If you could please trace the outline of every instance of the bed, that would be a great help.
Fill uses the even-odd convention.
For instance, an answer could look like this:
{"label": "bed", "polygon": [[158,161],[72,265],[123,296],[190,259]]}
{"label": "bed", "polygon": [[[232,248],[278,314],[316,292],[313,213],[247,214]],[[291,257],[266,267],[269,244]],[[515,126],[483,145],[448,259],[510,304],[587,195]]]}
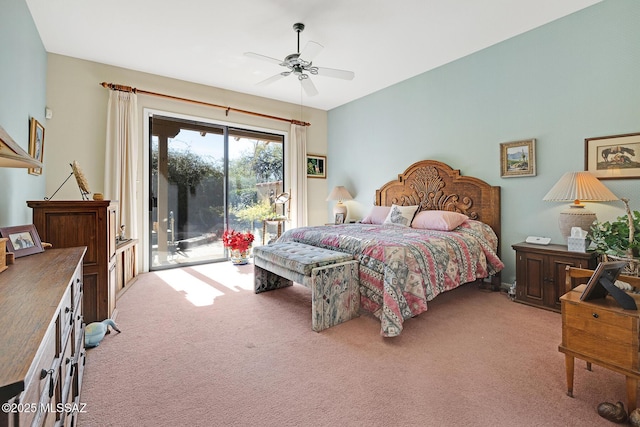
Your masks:
{"label": "bed", "polygon": [[416,228],[391,224],[365,223],[304,227],[287,230],[278,241],[293,241],[352,254],[360,263],[359,279],[360,283],[361,309],[371,313],[381,320],[381,335],[388,337],[397,336],[402,332],[404,321],[427,310],[427,303],[440,294],[463,284],[490,277],[494,289],[500,285],[500,272],[504,266],[498,255],[500,234],[500,188],[473,177],[461,176],[460,172],[439,161],[425,160],[412,164],[395,180],[387,183],[376,191],[375,209],[384,211],[383,206],[405,207],[417,206],[415,221],[421,211],[433,211],[421,215],[466,215],[464,222],[451,230]]}

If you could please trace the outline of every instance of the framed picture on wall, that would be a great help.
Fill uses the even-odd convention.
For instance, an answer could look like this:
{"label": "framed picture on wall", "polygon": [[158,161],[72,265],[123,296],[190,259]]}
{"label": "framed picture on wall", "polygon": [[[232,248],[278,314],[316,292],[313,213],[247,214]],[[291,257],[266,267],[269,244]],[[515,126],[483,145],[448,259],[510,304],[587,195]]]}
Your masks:
{"label": "framed picture on wall", "polygon": [[640,133],[634,133],[609,136],[590,138],[585,139],[585,170],[590,172],[600,179],[627,179],[640,177]]}
{"label": "framed picture on wall", "polygon": [[326,178],[326,156],[307,154],[307,177],[314,178]]}
{"label": "framed picture on wall", "polygon": [[535,139],[517,141],[500,144],[501,150],[501,177],[505,178],[510,177],[517,177],[536,176],[535,145]]}
{"label": "framed picture on wall", "polygon": [[[35,118],[31,118],[30,127],[30,134],[29,153],[32,157],[42,163],[43,158],[44,142],[44,128]],[[34,175],[42,175],[42,168],[29,168],[27,173]]]}
{"label": "framed picture on wall", "polygon": [[15,258],[17,258],[28,255],[39,253],[44,251],[38,232],[33,224],[28,224],[26,225],[16,226],[0,228],[0,237],[8,238],[6,248],[7,252],[13,252]]}

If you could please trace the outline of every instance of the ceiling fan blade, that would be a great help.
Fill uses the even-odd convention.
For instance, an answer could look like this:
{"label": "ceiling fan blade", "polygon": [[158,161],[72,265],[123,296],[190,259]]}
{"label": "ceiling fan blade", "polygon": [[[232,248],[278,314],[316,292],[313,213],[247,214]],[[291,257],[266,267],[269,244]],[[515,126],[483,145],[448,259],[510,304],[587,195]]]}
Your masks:
{"label": "ceiling fan blade", "polygon": [[283,61],[270,57],[255,53],[251,52],[245,52],[244,55],[248,57],[261,60],[272,63],[278,65],[282,65]]}
{"label": "ceiling fan blade", "polygon": [[291,73],[289,72],[284,72],[275,75],[255,84],[258,86],[265,86],[273,83],[289,75]]}
{"label": "ceiling fan blade", "polygon": [[320,67],[316,67],[317,69],[317,75],[342,79],[347,80],[351,80],[355,77],[355,73],[351,71],[336,69]]}
{"label": "ceiling fan blade", "polygon": [[300,54],[300,58],[305,61],[310,62],[322,51],[324,47],[318,43],[313,41],[309,41],[305,46]]}
{"label": "ceiling fan blade", "polygon": [[309,77],[304,79],[300,79],[300,82],[306,94],[311,97],[317,95],[318,93],[317,89]]}

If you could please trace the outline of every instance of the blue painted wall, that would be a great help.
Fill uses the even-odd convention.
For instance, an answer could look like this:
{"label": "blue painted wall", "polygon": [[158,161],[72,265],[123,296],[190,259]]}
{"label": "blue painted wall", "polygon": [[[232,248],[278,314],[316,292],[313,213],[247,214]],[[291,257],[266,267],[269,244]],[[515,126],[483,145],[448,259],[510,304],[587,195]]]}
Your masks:
{"label": "blue painted wall", "polygon": [[[502,188],[502,258],[507,265],[501,280],[510,283],[515,279],[515,256],[510,245],[524,240],[528,235],[549,236],[554,243],[563,243],[557,225],[557,214],[567,206],[563,203],[542,202],[542,198],[564,172],[584,170],[584,138],[640,132],[640,0],[608,0],[456,61],[330,111],[328,123],[328,142],[329,186],[346,185],[356,200],[348,202],[351,217],[363,217],[369,211],[377,188],[394,178],[413,162],[424,159],[433,159],[445,162],[465,175],[475,176]],[[537,140],[537,177],[500,178],[500,143],[532,138]],[[640,210],[640,180],[603,181],[617,196],[631,198],[631,209]],[[603,220],[609,220],[623,214],[622,202],[588,205]]]}
{"label": "blue painted wall", "polygon": [[[47,152],[45,119],[47,55],[25,1],[21,0],[0,0],[0,124],[7,132],[24,150],[28,152],[30,118],[35,117],[45,128],[45,158]],[[0,168],[0,226],[8,226],[32,223],[31,211],[26,204],[26,200],[40,200],[44,197],[46,173],[46,167],[41,176],[29,175],[26,169]]]}

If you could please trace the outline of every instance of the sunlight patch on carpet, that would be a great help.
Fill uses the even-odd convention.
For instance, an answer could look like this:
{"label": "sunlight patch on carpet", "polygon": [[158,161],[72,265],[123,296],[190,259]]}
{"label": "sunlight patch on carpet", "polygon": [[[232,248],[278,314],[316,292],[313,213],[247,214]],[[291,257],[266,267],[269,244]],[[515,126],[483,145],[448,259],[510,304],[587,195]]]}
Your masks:
{"label": "sunlight patch on carpet", "polygon": [[230,263],[217,263],[213,264],[204,264],[191,267],[191,269],[207,277],[211,278],[220,284],[235,292],[242,290],[254,291],[254,286],[253,265],[237,266]]}
{"label": "sunlight patch on carpet", "polygon": [[231,291],[236,292],[243,290],[254,290],[253,277],[252,271],[228,264],[216,263],[218,264],[209,264],[165,270],[155,272],[156,276],[177,291],[184,293],[186,299],[196,306],[204,306],[213,305],[215,299]]}
{"label": "sunlight patch on carpet", "polygon": [[186,299],[196,306],[202,306],[213,305],[215,298],[225,293],[213,287],[209,284],[197,278],[180,268],[175,269],[166,270],[155,273],[158,277],[175,290],[184,293]]}

